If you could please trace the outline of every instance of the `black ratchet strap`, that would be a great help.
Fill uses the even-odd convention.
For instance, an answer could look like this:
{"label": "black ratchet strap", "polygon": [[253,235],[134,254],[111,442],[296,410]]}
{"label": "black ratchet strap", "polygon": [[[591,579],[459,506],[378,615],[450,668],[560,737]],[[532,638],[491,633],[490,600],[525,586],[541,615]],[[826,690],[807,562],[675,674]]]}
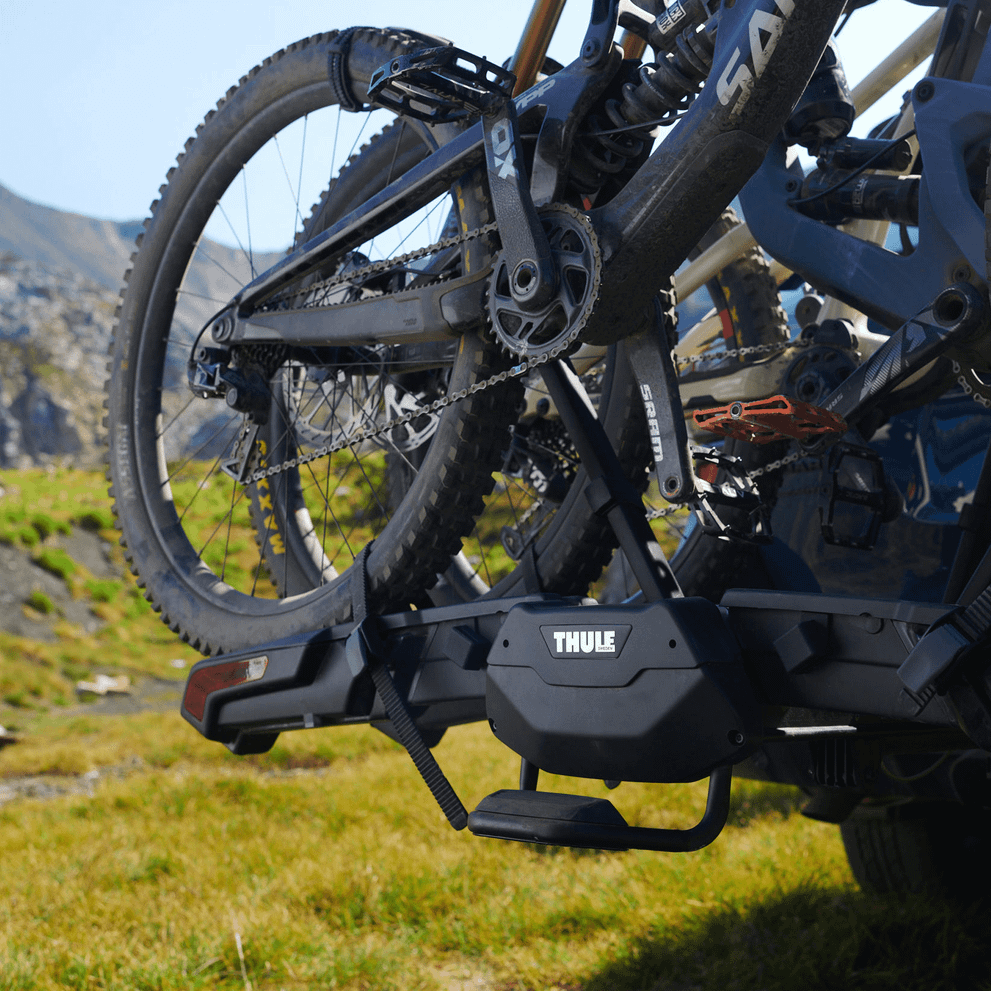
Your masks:
{"label": "black ratchet strap", "polygon": [[343,110],[350,112],[358,112],[364,108],[364,104],[355,96],[348,72],[348,58],[352,37],[359,27],[351,27],[338,33],[329,46],[328,65],[328,77],[336,101]]}
{"label": "black ratchet strap", "polygon": [[467,826],[468,818],[466,810],[426,744],[394,682],[386,662],[388,649],[380,635],[374,617],[368,615],[368,587],[367,560],[372,544],[368,543],[358,555],[352,569],[352,616],[355,626],[346,643],[346,659],[355,677],[367,668],[397,735],[453,828],[461,831]]}

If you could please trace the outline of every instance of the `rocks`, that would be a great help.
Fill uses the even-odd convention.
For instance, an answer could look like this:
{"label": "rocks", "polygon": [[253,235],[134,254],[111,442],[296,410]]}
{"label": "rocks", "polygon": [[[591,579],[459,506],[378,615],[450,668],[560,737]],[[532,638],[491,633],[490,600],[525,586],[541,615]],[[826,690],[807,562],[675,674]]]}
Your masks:
{"label": "rocks", "polygon": [[[102,467],[105,452],[104,399],[108,356],[118,299],[115,293],[75,273],[52,271],[40,263],[9,254],[0,254],[0,468],[23,468],[56,464],[85,468]],[[181,347],[170,352],[163,406],[166,411],[184,409],[185,434],[174,429],[169,438],[177,446],[167,454],[178,459],[196,451],[198,457],[216,458],[226,453],[230,412],[222,401],[198,401],[190,410],[185,357]],[[207,315],[194,311],[202,301],[192,294],[178,308],[176,318],[190,346]]]}
{"label": "rocks", "polygon": [[0,807],[14,800],[26,798],[48,800],[76,795],[93,797],[100,781],[107,778],[120,780],[144,768],[144,763],[139,757],[132,757],[128,764],[92,769],[80,775],[56,774],[40,774],[6,778],[0,781]]}
{"label": "rocks", "polygon": [[[90,601],[74,597],[66,582],[38,565],[27,550],[0,543],[0,630],[30,639],[52,642],[57,639],[55,628],[62,620],[74,624],[89,634],[95,632],[105,624],[92,610]],[[97,534],[75,529],[71,536],[59,535],[48,538],[50,544],[67,550],[76,561],[83,564],[96,578],[122,578],[122,570],[111,564],[108,545]],[[42,611],[30,605],[30,596],[37,591],[52,605],[49,612]]]}
{"label": "rocks", "polygon": [[[141,223],[98,220],[25,201],[0,185],[0,468],[20,468],[58,463],[97,468],[103,461],[105,440],[103,403],[109,345],[112,337],[118,294]],[[188,407],[187,350],[223,300],[252,277],[252,266],[241,248],[204,240],[186,275],[185,289],[176,301],[173,330],[177,346],[169,348],[163,404],[166,415]],[[184,414],[185,435],[170,434],[176,446],[166,457],[216,457],[224,453],[216,432],[231,415],[222,400],[202,401]],[[263,270],[281,259],[279,254],[254,253],[255,271]]]}
{"label": "rocks", "polygon": [[98,673],[93,681],[80,680],[75,686],[76,694],[84,697],[91,695],[101,696],[112,695],[131,695],[131,684],[130,679],[127,675],[123,675],[114,677]]}
{"label": "rocks", "polygon": [[95,468],[103,462],[102,404],[107,351],[111,337],[116,299],[112,292],[78,274],[52,271],[40,263],[0,254],[0,467],[15,468],[59,463]]}
{"label": "rocks", "polygon": [[27,383],[24,390],[11,404],[9,412],[19,423],[21,430],[21,445],[24,451],[35,463],[39,463],[45,455],[77,455],[82,451],[83,445],[70,410],[58,404],[39,382],[31,369],[25,369]]}

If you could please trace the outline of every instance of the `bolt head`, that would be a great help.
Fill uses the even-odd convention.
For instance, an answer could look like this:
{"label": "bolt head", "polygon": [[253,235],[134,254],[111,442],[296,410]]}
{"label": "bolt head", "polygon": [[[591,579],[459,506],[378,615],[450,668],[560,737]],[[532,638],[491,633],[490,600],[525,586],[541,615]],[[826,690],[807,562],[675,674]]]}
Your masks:
{"label": "bolt head", "polygon": [[234,318],[228,314],[217,320],[212,326],[211,331],[212,336],[216,342],[221,343],[227,340],[233,332],[234,328]]}
{"label": "bolt head", "polygon": [[598,56],[600,49],[600,43],[595,39],[589,39],[584,44],[582,50],[582,59],[587,62],[595,60]]}
{"label": "bolt head", "polygon": [[512,292],[515,298],[526,298],[534,292],[539,284],[539,271],[535,262],[526,258],[517,267],[512,275]]}

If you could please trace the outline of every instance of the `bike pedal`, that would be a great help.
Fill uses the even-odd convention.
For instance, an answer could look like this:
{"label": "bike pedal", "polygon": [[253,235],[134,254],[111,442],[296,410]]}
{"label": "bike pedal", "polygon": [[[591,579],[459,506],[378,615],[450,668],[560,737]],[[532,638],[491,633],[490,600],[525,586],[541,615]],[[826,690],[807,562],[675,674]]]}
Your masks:
{"label": "bike pedal", "polygon": [[451,46],[442,46],[400,55],[373,72],[368,89],[369,99],[402,115],[433,123],[444,123],[498,111],[511,97],[515,81],[513,73],[480,57]]}
{"label": "bike pedal", "polygon": [[758,444],[764,444],[785,440],[807,440],[832,433],[841,434],[846,432],[846,423],[842,418],[828,410],[779,395],[767,399],[744,402],[735,402],[719,407],[696,411],[693,416],[697,425],[705,431]]}

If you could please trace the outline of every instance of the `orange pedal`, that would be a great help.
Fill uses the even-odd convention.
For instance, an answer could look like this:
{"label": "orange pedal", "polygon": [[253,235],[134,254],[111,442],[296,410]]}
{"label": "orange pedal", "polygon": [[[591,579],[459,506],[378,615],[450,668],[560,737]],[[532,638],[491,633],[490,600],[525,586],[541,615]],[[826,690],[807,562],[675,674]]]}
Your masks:
{"label": "orange pedal", "polygon": [[705,431],[760,444],[792,439],[805,440],[830,433],[843,434],[846,430],[845,421],[839,416],[825,409],[779,395],[762,400],[732,403],[724,406],[694,412],[693,416],[697,425]]}

